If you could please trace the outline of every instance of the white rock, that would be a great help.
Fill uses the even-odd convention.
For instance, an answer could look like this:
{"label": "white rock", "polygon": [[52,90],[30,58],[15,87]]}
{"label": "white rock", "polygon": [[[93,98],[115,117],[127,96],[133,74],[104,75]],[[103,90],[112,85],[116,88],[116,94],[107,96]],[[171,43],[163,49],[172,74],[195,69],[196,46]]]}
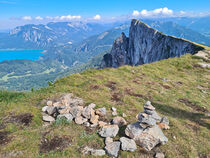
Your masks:
{"label": "white rock", "polygon": [[115,112],[118,110],[114,107],[112,107],[112,111]]}
{"label": "white rock", "polygon": [[43,116],[43,121],[50,122],[54,122],[55,121],[55,117],[54,119],[53,117],[48,115],[49,116],[45,115],[47,116]]}
{"label": "white rock", "polygon": [[47,101],[47,106],[53,106],[53,102],[51,101]]}
{"label": "white rock", "polygon": [[88,105],[88,107],[94,109],[96,106],[96,104],[92,103]]}
{"label": "white rock", "polygon": [[42,107],[42,112],[46,112],[48,107],[49,106],[46,106]]}

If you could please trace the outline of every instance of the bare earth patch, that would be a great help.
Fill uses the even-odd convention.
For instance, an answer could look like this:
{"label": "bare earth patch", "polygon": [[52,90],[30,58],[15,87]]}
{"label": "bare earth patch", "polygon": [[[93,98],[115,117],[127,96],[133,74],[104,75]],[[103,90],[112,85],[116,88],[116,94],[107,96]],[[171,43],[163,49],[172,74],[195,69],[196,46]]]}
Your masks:
{"label": "bare earth patch", "polygon": [[9,133],[10,132],[2,131],[4,132],[0,132],[0,146],[3,145],[4,145],[11,141],[11,138],[8,137]]}
{"label": "bare earth patch", "polygon": [[109,82],[104,85],[112,90],[115,90],[116,88],[116,82],[109,81]]}
{"label": "bare earth patch", "polygon": [[40,145],[39,144],[39,149],[40,153],[47,153],[51,151],[61,151],[65,148],[71,145],[72,141],[72,139],[69,139],[71,138],[65,136],[61,137],[55,136],[54,138],[50,139],[43,137],[43,138]]}
{"label": "bare earth patch", "polygon": [[198,106],[197,104],[192,102],[187,99],[183,98],[182,98],[178,100],[179,102],[183,103],[188,106],[192,108],[194,110],[198,112],[208,112],[208,110],[203,107]]}

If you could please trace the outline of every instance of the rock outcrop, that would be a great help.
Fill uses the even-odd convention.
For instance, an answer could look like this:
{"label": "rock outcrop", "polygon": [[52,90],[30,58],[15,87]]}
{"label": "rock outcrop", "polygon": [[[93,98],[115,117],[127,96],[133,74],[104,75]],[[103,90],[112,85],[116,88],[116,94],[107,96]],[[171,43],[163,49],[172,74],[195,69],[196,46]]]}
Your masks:
{"label": "rock outcrop", "polygon": [[171,57],[179,57],[187,53],[194,54],[203,49],[202,47],[196,45],[189,41],[182,39],[177,38],[170,36],[168,36],[156,30],[151,28],[147,25],[135,19],[131,23],[130,29],[129,38],[126,37],[124,33],[116,40],[114,42],[112,49],[110,53],[104,55],[103,60],[101,64],[101,68],[112,67],[116,68],[123,65],[130,65],[135,66],[150,63],[164,59],[167,59]]}

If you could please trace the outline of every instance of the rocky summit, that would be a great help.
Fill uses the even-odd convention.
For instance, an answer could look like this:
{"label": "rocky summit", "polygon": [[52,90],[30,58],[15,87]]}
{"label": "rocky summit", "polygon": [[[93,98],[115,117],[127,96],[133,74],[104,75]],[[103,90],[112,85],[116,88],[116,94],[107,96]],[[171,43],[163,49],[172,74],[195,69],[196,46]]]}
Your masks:
{"label": "rocky summit", "polygon": [[152,28],[138,20],[133,19],[131,23],[129,34],[129,39],[123,32],[118,39],[115,40],[112,48],[111,52],[104,55],[101,65],[102,68],[108,67],[112,67],[116,68],[125,65],[130,65],[134,66],[139,65],[150,63],[164,59],[167,59],[171,57],[179,57],[187,53],[194,54],[203,49],[203,48],[189,41],[182,39],[177,38],[170,36],[168,36]]}

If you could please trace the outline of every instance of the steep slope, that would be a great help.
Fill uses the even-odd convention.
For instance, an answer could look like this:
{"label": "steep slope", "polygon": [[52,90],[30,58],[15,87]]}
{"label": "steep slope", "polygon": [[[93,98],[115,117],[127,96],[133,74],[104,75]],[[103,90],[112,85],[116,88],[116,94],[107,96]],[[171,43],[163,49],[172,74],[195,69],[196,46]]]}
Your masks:
{"label": "steep slope", "polygon": [[179,57],[187,53],[194,54],[203,48],[190,42],[183,39],[179,39],[174,37],[165,35],[161,33],[156,30],[151,28],[145,24],[135,19],[131,23],[129,35],[129,38],[125,37],[124,33],[115,41],[110,54],[106,54],[102,62],[102,68],[107,67],[118,67],[124,65],[140,65],[149,63],[172,57]]}
{"label": "steep slope", "polygon": [[[136,121],[135,116],[141,111],[143,111],[143,104],[149,99],[155,107],[157,112],[162,116],[168,116],[170,123],[170,129],[163,132],[169,140],[166,145],[156,147],[152,152],[145,152],[142,148],[138,148],[134,153],[124,151],[119,153],[121,157],[130,157],[149,158],[153,157],[155,152],[160,151],[164,153],[166,157],[170,158],[179,157],[187,158],[192,157],[209,157],[210,145],[209,138],[210,126],[209,111],[210,113],[209,96],[209,69],[203,68],[198,65],[202,58],[198,58],[189,54],[178,58],[173,58],[135,67],[128,66],[124,66],[117,69],[107,69],[86,71],[80,74],[75,74],[61,79],[49,87],[29,93],[19,93],[0,91],[0,133],[2,140],[0,144],[0,157],[9,157],[12,155],[18,157],[29,157],[33,158],[42,157],[54,157],[71,158],[84,157],[80,150],[86,146],[100,149],[104,147],[104,139],[100,138],[97,133],[97,129],[89,129],[73,123],[68,123],[63,121],[57,122],[49,126],[44,126],[42,119],[41,110],[47,100],[53,100],[64,93],[73,93],[77,96],[84,99],[86,104],[95,103],[99,107],[106,107],[109,114],[111,114],[111,106],[117,107],[117,112],[121,117],[123,112],[127,115],[126,119],[129,123]],[[125,135],[121,131],[118,136]],[[111,120],[112,116],[108,117],[107,121]]]}

